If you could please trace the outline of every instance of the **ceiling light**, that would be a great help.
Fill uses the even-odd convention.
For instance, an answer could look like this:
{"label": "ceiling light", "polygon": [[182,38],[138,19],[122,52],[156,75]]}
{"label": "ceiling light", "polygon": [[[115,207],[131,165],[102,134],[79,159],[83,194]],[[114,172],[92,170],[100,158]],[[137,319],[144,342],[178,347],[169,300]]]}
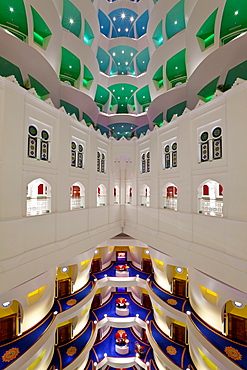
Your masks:
{"label": "ceiling light", "polygon": [[105,26],[101,26],[101,29],[105,28],[103,27]]}
{"label": "ceiling light", "polygon": [[175,21],[174,20],[174,24],[177,24],[179,22]]}
{"label": "ceiling light", "polygon": [[122,29],[118,28],[118,32],[122,31],[120,30]]}
{"label": "ceiling light", "polygon": [[124,54],[124,50],[122,50],[122,54]]}
{"label": "ceiling light", "polygon": [[122,87],[122,90],[124,90],[124,87]]}
{"label": "ceiling light", "polygon": [[98,248],[97,250],[96,248],[94,254],[98,254],[99,252]]}
{"label": "ceiling light", "polygon": [[125,72],[122,72],[122,76],[124,73]]}
{"label": "ceiling light", "polygon": [[116,17],[113,17],[113,21],[116,21]]}
{"label": "ceiling light", "polygon": [[100,61],[101,65],[103,62],[104,61]]}
{"label": "ceiling light", "polygon": [[70,70],[72,67],[70,64],[69,66]]}
{"label": "ceiling light", "polygon": [[115,56],[116,56],[116,53],[114,51],[112,55]]}
{"label": "ceiling light", "polygon": [[65,273],[68,271],[68,267],[62,267],[61,270],[64,274]]}
{"label": "ceiling light", "polygon": [[234,305],[237,307],[241,307],[244,305],[240,302],[236,301],[234,301]]}
{"label": "ceiling light", "polygon": [[125,62],[125,65],[128,65],[128,62]]}
{"label": "ceiling light", "polygon": [[145,98],[145,96],[142,97]]}
{"label": "ceiling light", "polygon": [[133,129],[132,125],[130,128],[131,129]]}
{"label": "ceiling light", "polygon": [[118,65],[120,65],[120,62],[118,62]]}
{"label": "ceiling light", "polygon": [[145,28],[143,25],[142,29],[144,30]]}
{"label": "ceiling light", "polygon": [[125,17],[125,13],[122,13],[121,16],[122,19],[126,18]]}
{"label": "ceiling light", "polygon": [[111,128],[114,129],[114,127]]}
{"label": "ceiling light", "polygon": [[[71,17],[69,21],[71,25],[72,23],[73,25],[74,21]],[[103,27],[102,25],[101,28]]]}
{"label": "ceiling light", "polygon": [[116,133],[119,134],[120,134],[120,132]]}
{"label": "ceiling light", "polygon": [[142,62],[145,63],[145,61]]}
{"label": "ceiling light", "polygon": [[175,68],[176,69],[178,69],[177,65]]}
{"label": "ceiling light", "polygon": [[134,21],[134,17],[132,15],[130,18],[131,23],[132,22]]}
{"label": "ceiling light", "polygon": [[[120,105],[123,106],[123,104]],[[123,126],[122,125],[122,127],[123,127]]]}
{"label": "ceiling light", "polygon": [[127,33],[129,29],[127,28],[125,30]]}
{"label": "ceiling light", "polygon": [[99,97],[102,98],[102,96]]}
{"label": "ceiling light", "polygon": [[133,53],[130,53],[130,56],[133,56]]}
{"label": "ceiling light", "polygon": [[115,89],[113,89],[113,92],[115,92]]}
{"label": "ceiling light", "polygon": [[237,14],[240,12],[236,11],[234,13],[235,15],[239,15]]}
{"label": "ceiling light", "polygon": [[176,272],[181,273],[183,272],[183,269],[180,267],[176,267]]}
{"label": "ceiling light", "polygon": [[120,99],[120,97],[117,98]]}
{"label": "ceiling light", "polygon": [[10,12],[13,12],[15,10],[13,9],[15,8],[11,7],[9,8]]}
{"label": "ceiling light", "polygon": [[2,306],[6,308],[7,307],[11,305],[11,301],[7,301],[7,302],[2,303]]}
{"label": "ceiling light", "polygon": [[[124,126],[125,125],[120,126],[123,128]],[[122,104],[122,106],[123,106],[123,105]]]}
{"label": "ceiling light", "polygon": [[133,90],[130,91],[133,92]]}

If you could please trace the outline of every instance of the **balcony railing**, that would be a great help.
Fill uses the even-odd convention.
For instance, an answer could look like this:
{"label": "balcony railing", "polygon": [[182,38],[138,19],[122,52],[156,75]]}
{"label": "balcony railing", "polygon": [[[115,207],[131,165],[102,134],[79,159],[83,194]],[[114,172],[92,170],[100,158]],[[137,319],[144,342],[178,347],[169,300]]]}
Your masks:
{"label": "balcony railing", "polygon": [[141,198],[141,206],[151,207],[150,206],[150,196],[143,196],[139,197]]}
{"label": "balcony railing", "polygon": [[169,197],[163,197],[163,200],[164,208],[173,210],[177,211],[177,198]]}
{"label": "balcony railing", "polygon": [[51,199],[49,198],[36,198],[32,199],[27,199],[27,205],[26,212],[26,216],[33,216],[45,214],[51,212]]}
{"label": "balcony railing", "polygon": [[199,213],[201,213],[207,215],[214,216],[223,217],[223,199],[206,199],[200,198],[199,201]]}
{"label": "balcony railing", "polygon": [[71,198],[71,204],[70,202],[71,208],[71,210],[73,210],[85,208],[85,197],[83,196],[81,197],[75,197]]}

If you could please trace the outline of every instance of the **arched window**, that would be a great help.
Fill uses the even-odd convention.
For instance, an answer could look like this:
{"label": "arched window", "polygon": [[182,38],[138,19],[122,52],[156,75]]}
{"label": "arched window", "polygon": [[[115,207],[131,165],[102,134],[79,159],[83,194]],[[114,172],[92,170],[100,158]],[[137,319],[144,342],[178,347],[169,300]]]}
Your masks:
{"label": "arched window", "polygon": [[177,167],[177,142],[171,142],[171,144],[166,144],[164,147],[164,169],[169,169],[175,167]]}
{"label": "arched window", "polygon": [[98,150],[97,155],[97,172],[102,172],[100,171],[101,165],[101,154]]}
{"label": "arched window", "polygon": [[106,204],[106,187],[102,184],[100,184],[97,188],[97,207],[101,206],[105,206]]}
{"label": "arched window", "polygon": [[36,126],[32,125],[30,125],[28,129],[28,157],[38,159],[44,161],[49,161],[49,152],[50,140],[49,142],[50,135],[48,131],[46,130],[42,130],[39,137],[39,130]]}
{"label": "arched window", "polygon": [[170,183],[163,187],[163,206],[165,209],[169,209],[177,211],[177,196],[178,190],[177,188],[174,184]]}
{"label": "arched window", "polygon": [[70,189],[70,210],[76,210],[80,209],[85,208],[85,188],[81,183],[77,182],[72,185]]}
{"label": "arched window", "polygon": [[126,203],[128,204],[132,204],[132,191],[133,191],[132,187],[128,186],[127,188],[126,195]]}
{"label": "arched window", "polygon": [[27,187],[26,211],[26,216],[31,216],[40,215],[51,212],[51,187],[45,180],[41,179],[36,179],[29,183]]}
{"label": "arched window", "polygon": [[101,172],[104,173],[105,173],[105,155],[103,152],[101,155]]}
{"label": "arched window", "polygon": [[97,151],[97,172],[105,173],[106,171],[106,154],[99,151]]}
{"label": "arched window", "polygon": [[71,166],[74,167],[80,168],[84,168],[84,146],[81,144],[80,143],[78,144],[74,141],[72,141],[71,144]]}
{"label": "arched window", "polygon": [[216,126],[218,127],[214,127],[210,133],[208,131],[204,131],[200,133],[199,141],[200,153],[200,160],[198,161],[203,162],[210,161],[222,158],[222,131],[221,127]]}
{"label": "arched window", "polygon": [[143,206],[150,207],[150,189],[147,185],[143,185],[141,188],[140,193],[140,205]]}
{"label": "arched window", "polygon": [[223,186],[217,182],[212,180],[208,180],[203,183],[199,185],[198,189],[199,213],[206,215],[214,216],[218,216],[222,217],[223,215]]}
{"label": "arched window", "polygon": [[119,187],[116,185],[113,190],[114,194],[114,202],[115,204],[119,204]]}

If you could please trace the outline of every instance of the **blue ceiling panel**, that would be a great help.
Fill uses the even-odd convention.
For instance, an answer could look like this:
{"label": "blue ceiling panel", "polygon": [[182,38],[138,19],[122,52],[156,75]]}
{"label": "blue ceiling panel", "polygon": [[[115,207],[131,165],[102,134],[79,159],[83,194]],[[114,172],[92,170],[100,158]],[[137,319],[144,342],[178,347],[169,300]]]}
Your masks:
{"label": "blue ceiling panel", "polygon": [[137,38],[141,37],[142,35],[146,33],[148,21],[149,19],[149,14],[147,9],[136,21],[136,30]]}
{"label": "blue ceiling panel", "polygon": [[102,12],[99,8],[98,15],[98,16],[100,27],[100,32],[106,36],[107,37],[109,37],[111,21],[110,20],[105,14],[106,13]]}

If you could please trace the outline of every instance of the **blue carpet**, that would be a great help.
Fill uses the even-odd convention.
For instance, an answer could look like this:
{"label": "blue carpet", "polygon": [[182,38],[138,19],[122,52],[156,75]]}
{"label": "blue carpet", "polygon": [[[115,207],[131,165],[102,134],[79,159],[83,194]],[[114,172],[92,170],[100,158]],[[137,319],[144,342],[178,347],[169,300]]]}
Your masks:
{"label": "blue carpet", "polygon": [[[188,364],[192,364],[192,360],[190,358],[189,354],[188,349],[186,346],[179,344],[175,342],[167,336],[157,327],[153,321],[151,323],[151,329],[153,337],[166,357],[167,357],[174,363],[178,366],[183,369],[186,369],[188,366]],[[187,351],[186,360],[186,365],[184,362],[185,354]]]}
{"label": "blue carpet", "polygon": [[93,287],[93,282],[88,282],[84,287],[72,294],[66,297],[62,298],[58,298],[57,300],[58,306],[59,304],[60,310],[57,312],[61,312],[71,308],[72,305],[70,304],[71,300],[75,300],[73,305],[82,300],[89,294]]}
{"label": "blue carpet", "polygon": [[121,316],[116,315],[115,310],[116,312],[116,299],[122,297],[126,298],[130,304],[128,307],[129,307],[129,315],[126,317],[135,317],[137,313],[139,316],[143,321],[150,320],[150,318],[149,318],[151,310],[143,307],[134,300],[129,293],[114,293],[107,302],[102,305],[101,307],[93,309],[94,314],[96,315],[96,319],[99,321],[103,319],[104,318],[104,314],[106,314],[110,317],[117,317],[121,318]]}
{"label": "blue carpet", "polygon": [[125,331],[128,335],[128,339],[130,340],[129,347],[130,350],[128,354],[120,356],[115,350],[115,334],[118,330],[122,330],[118,328],[111,328],[107,335],[100,341],[94,344],[94,350],[96,351],[97,355],[97,362],[101,361],[104,357],[104,352],[105,354],[106,352],[109,357],[134,357],[136,356],[135,349],[135,342],[137,341],[142,344],[145,348],[145,355],[150,346],[145,343],[138,338],[131,330],[132,329],[126,328],[124,329]]}
{"label": "blue carpet", "polygon": [[242,344],[228,338],[223,335],[218,331],[214,329],[207,325],[193,313],[189,316],[196,326],[207,339],[209,341],[220,351],[227,357],[231,360],[241,368],[243,369],[247,369],[247,345]]}
{"label": "blue carpet", "polygon": [[62,363],[62,368],[64,368],[74,361],[82,351],[91,337],[92,329],[92,322],[89,322],[82,332],[80,333],[74,338],[69,342],[61,345],[57,347],[61,357]]}
{"label": "blue carpet", "polygon": [[154,282],[151,282],[150,287],[151,285],[151,288],[158,297],[171,306],[176,309],[182,312],[191,311],[192,309],[187,299],[176,296],[166,291],[160,287]]}
{"label": "blue carpet", "polygon": [[[5,368],[9,365],[16,359],[18,358],[31,347],[32,347],[35,342],[40,338],[51,323],[53,319],[53,312],[52,312],[44,318],[44,320],[36,325],[28,331],[23,333],[23,334],[10,342],[1,345],[0,348],[0,369],[4,369]],[[13,348],[17,349],[15,350],[17,354],[13,359],[12,361],[5,362],[3,357],[5,353]]]}
{"label": "blue carpet", "polygon": [[[120,264],[116,262],[114,263],[113,263],[108,267],[100,272],[91,274],[96,278],[99,279],[105,278],[104,277],[105,274],[111,277],[115,277],[116,275],[116,266]],[[143,272],[132,265],[131,263],[127,262],[127,264],[129,267],[128,272],[129,270],[129,275],[130,277],[134,277],[138,274],[140,278],[144,279],[145,280],[153,274]]]}

